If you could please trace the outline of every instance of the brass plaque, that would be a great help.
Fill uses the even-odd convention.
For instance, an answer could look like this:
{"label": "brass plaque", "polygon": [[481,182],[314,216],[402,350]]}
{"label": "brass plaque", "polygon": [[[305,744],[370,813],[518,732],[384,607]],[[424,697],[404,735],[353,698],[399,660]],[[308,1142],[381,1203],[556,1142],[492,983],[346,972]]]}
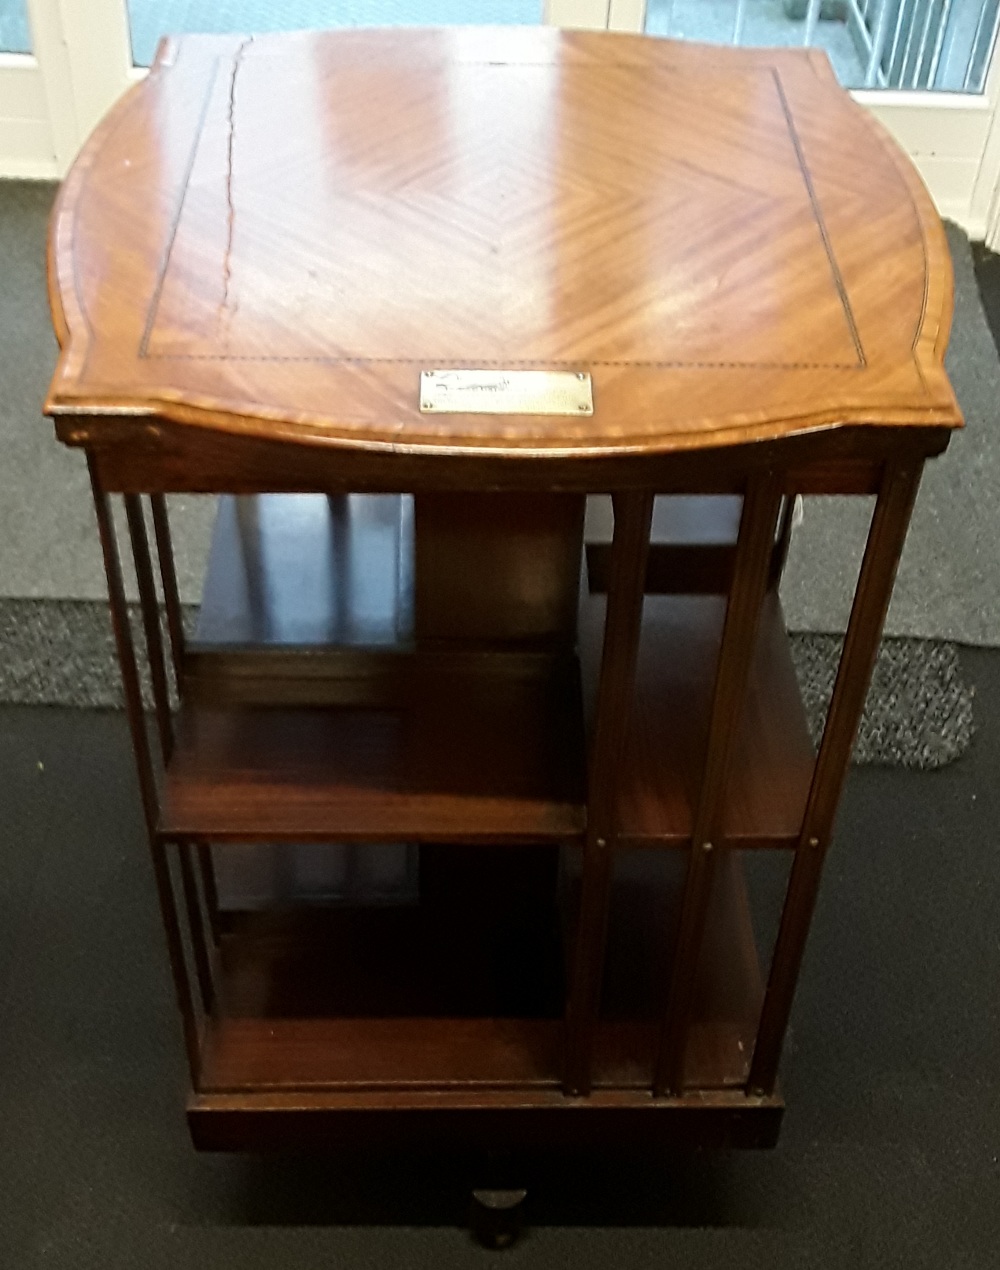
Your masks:
{"label": "brass plaque", "polygon": [[593,415],[592,381],[589,373],[573,372],[482,370],[455,369],[422,372],[420,384],[420,411],[431,413],[471,413],[537,415]]}

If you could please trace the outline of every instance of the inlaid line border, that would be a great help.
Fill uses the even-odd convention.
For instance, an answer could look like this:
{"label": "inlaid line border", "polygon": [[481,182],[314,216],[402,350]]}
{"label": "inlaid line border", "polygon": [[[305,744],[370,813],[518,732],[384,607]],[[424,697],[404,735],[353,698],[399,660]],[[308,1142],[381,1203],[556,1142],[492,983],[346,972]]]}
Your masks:
{"label": "inlaid line border", "polygon": [[499,360],[446,357],[386,358],[355,356],[326,356],[175,353],[152,353],[149,349],[172,256],[219,71],[221,57],[214,58],[168,237],[163,253],[138,350],[139,360],[238,363],[345,365],[391,365],[424,367],[433,362],[447,366],[575,368],[584,363],[593,367],[628,367],[670,370],[865,370],[868,364],[844,280],[839,266],[777,67],[769,66],[786,126],[856,354],[857,362],[785,362],[658,360],[551,360],[528,359]]}
{"label": "inlaid line border", "polygon": [[139,359],[149,359],[148,347],[156,321],[174,244],[179,228],[196,159],[199,152],[209,107],[215,88],[221,59],[217,57],[213,60],[211,73],[199,114],[193,141],[186,165],[179,198],[172,222],[169,236],[160,263],[156,283],[148,311],[138,352]]}
{"label": "inlaid line border", "polygon": [[859,368],[867,368],[867,361],[845,283],[833,247],[816,193],[811,175],[778,71],[772,66],[770,70],[774,81],[790,138],[809,198],[815,220],[820,233],[834,283],[840,299],[847,324],[857,353]]}

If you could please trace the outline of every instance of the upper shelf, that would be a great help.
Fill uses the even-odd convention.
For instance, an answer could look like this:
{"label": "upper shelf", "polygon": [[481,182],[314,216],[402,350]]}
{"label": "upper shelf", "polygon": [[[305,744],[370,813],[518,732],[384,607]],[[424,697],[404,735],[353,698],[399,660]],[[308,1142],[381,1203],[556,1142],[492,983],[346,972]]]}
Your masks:
{"label": "upper shelf", "polygon": [[163,781],[159,828],[165,838],[274,842],[349,841],[504,843],[578,840],[584,829],[584,764],[579,682],[573,666],[542,655],[414,656],[365,663],[344,683],[309,676],[308,668],[294,667],[290,676],[252,662],[248,676],[208,667],[191,681],[178,720],[176,744]]}
{"label": "upper shelf", "polygon": [[[221,501],[175,752],[165,780],[162,831],[176,836],[269,840],[573,840],[584,826],[583,747],[578,679],[547,654],[415,646],[408,638],[412,625],[412,505],[404,496],[273,496]],[[723,595],[648,596],[645,600],[633,718],[621,792],[622,841],[631,846],[683,846],[690,840],[726,600]],[[763,608],[728,798],[725,831],[732,846],[788,847],[797,841],[813,766],[813,753],[777,595],[771,591]],[[728,548],[739,524],[739,499],[658,498],[653,537],[676,548],[680,577],[691,576],[683,553]],[[604,602],[591,598],[582,605],[580,641],[588,696],[592,696],[600,659]],[[599,544],[604,530],[596,513],[588,533]]]}
{"label": "upper shelf", "polygon": [[[809,51],[725,49],[604,33],[469,29],[350,31],[247,38],[190,37],[165,45],[149,77],[120,102],[86,145],[60,195],[50,238],[51,299],[62,353],[45,408],[80,419],[72,440],[93,439],[105,415],[144,414],[232,432],[397,454],[628,457],[774,438],[842,424],[956,426],[961,417],[942,366],[953,302],[950,259],[938,216],[911,165]],[[594,377],[594,414],[567,416],[420,413],[420,372],[445,367],[587,371]]]}

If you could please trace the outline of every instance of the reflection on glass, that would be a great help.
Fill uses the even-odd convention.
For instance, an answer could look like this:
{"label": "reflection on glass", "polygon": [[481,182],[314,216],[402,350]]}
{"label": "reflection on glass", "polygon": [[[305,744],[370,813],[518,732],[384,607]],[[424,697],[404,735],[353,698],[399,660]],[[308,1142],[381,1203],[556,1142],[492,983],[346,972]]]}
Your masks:
{"label": "reflection on glass", "polygon": [[26,4],[26,0],[0,0],[0,52],[31,53],[31,37]]}
{"label": "reflection on glass", "polygon": [[982,93],[1000,18],[1000,0],[647,0],[646,34],[746,46],[811,46],[825,50],[841,83],[850,88],[926,89]]}
{"label": "reflection on glass", "polygon": [[[475,23],[485,25],[535,25],[542,20],[542,0],[441,0],[285,0],[280,5],[271,0],[128,0],[134,63],[149,66],[160,38],[167,34],[194,33],[272,32],[284,30],[392,26],[427,26]],[[3,6],[11,0],[0,0],[0,12]]]}

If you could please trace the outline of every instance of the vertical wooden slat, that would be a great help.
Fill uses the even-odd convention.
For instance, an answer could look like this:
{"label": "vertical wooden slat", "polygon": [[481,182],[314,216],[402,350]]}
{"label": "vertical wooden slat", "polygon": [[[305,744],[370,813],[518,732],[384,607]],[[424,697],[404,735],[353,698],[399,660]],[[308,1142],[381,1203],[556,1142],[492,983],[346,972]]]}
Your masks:
{"label": "vertical wooden slat", "polygon": [[191,950],[203,1009],[206,1014],[210,1014],[214,1004],[214,989],[211,963],[206,939],[205,926],[196,877],[191,856],[192,847],[187,842],[177,844],[182,891],[188,918]]}
{"label": "vertical wooden slat", "polygon": [[176,1000],[181,1016],[185,1049],[192,1087],[197,1088],[199,1083],[201,1060],[200,1039],[193,994],[188,973],[180,920],[173,883],[166,854],[167,844],[155,836],[151,844],[155,880],[162,920],[166,937]]}
{"label": "vertical wooden slat", "polygon": [[209,843],[197,843],[197,853],[204,897],[212,940],[217,946],[221,937],[221,930],[219,914],[219,898],[212,849]]}
{"label": "vertical wooden slat", "polygon": [[185,645],[182,610],[179,595],[166,500],[164,494],[152,494],[150,498],[151,510],[166,612],[169,637],[177,691],[181,693]]}
{"label": "vertical wooden slat", "polygon": [[101,484],[94,455],[87,453],[98,527],[108,584],[111,615],[138,775],[143,813],[151,848],[158,899],[167,940],[169,958],[177,1003],[181,1014],[185,1045],[192,1081],[197,1081],[199,1066],[199,1043],[192,996],[186,968],[179,920],[171,881],[163,849],[156,836],[158,805],[156,779],[144,716],[140,684],[131,631],[116,535],[109,499]]}
{"label": "vertical wooden slat", "polygon": [[141,498],[134,494],[125,494],[124,498],[138,585],[148,661],[152,685],[156,720],[163,760],[167,762],[171,754],[173,741],[171,713],[158,601]]}
{"label": "vertical wooden slat", "polygon": [[598,1015],[612,873],[617,776],[623,757],[631,706],[640,631],[653,502],[651,492],[614,495],[614,531],[602,653],[590,763],[587,832],[583,852],[583,872],[578,926],[572,966],[566,1021],[566,1060],[564,1088],[567,1094],[580,1095],[590,1092],[593,1045]]}
{"label": "vertical wooden slat", "polygon": [[158,814],[158,803],[155,773],[144,716],[140,683],[131,628],[129,620],[119,553],[110,500],[101,486],[94,457],[88,453],[88,459],[97,520],[108,586],[111,617],[123,686],[126,709],[137,767],[144,817],[149,835],[153,835]]}
{"label": "vertical wooden slat", "polygon": [[[182,693],[184,682],[183,674],[186,645],[166,498],[163,494],[151,494],[150,504],[167,621],[168,634],[176,688],[179,697]],[[206,844],[198,844],[196,851],[199,871],[212,942],[218,944],[219,935],[217,887],[210,847]],[[205,950],[197,967],[203,1003],[210,994],[206,994],[206,969],[208,954]],[[181,873],[186,893],[194,882]],[[204,948],[203,925],[197,936]],[[182,861],[182,869],[192,867]]]}
{"label": "vertical wooden slat", "polygon": [[878,649],[878,644],[921,475],[922,463],[887,465],[870,529],[832,698],[812,780],[776,943],[748,1083],[750,1093],[765,1095],[773,1091],[782,1046],[833,823]]}
{"label": "vertical wooden slat", "polygon": [[772,584],[779,582],[786,566],[790,546],[794,516],[796,498],[795,494],[786,494],[784,498],[781,513],[778,524],[777,536],[772,556],[771,573]]}
{"label": "vertical wooden slat", "polygon": [[701,787],[693,822],[692,840],[680,919],[672,962],[669,990],[654,1073],[653,1093],[660,1095],[681,1093],[685,1044],[712,885],[714,853],[722,830],[726,790],[731,760],[753,658],[761,604],[769,582],[776,525],[781,501],[780,482],[771,472],[752,478],[745,495],[736,550],[732,581],[720,647]]}

